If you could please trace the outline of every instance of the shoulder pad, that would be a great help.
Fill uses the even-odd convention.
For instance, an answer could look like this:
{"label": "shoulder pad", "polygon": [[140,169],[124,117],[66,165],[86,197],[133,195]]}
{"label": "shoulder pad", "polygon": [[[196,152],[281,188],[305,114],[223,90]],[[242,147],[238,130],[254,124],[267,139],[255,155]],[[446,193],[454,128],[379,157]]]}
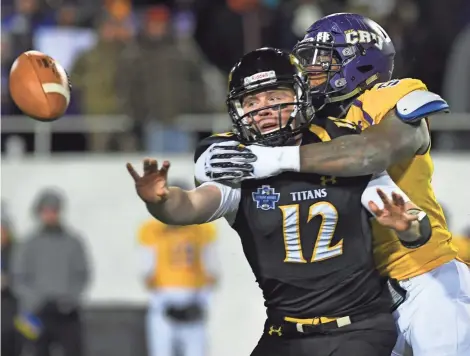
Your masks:
{"label": "shoulder pad", "polygon": [[362,112],[364,127],[367,127],[379,123],[390,110],[394,110],[398,101],[403,97],[416,90],[427,90],[425,84],[420,80],[409,78],[405,78],[401,79],[396,79],[386,82],[377,84],[371,89],[366,91],[355,101]]}
{"label": "shoulder pad", "polygon": [[447,102],[438,95],[429,91],[421,90],[415,90],[402,97],[396,104],[396,112],[398,117],[403,121],[407,123],[414,123],[424,118],[440,112],[448,113],[450,111]]}
{"label": "shoulder pad", "polygon": [[231,132],[227,132],[225,133],[215,134],[206,138],[202,140],[197,144],[194,156],[194,162],[196,162],[199,157],[206,151],[208,147],[215,143],[228,141],[232,141],[237,140],[237,136],[233,133]]}

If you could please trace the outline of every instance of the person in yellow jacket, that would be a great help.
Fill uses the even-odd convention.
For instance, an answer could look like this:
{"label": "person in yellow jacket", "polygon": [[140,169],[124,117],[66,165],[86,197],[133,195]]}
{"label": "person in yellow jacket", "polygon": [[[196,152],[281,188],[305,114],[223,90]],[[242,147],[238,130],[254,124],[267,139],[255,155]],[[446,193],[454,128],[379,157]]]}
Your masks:
{"label": "person in yellow jacket", "polygon": [[150,293],[149,307],[147,317],[147,335],[149,356],[172,356],[175,347],[180,348],[180,354],[184,356],[202,356],[206,354],[206,314],[212,287],[217,279],[214,272],[215,260],[214,242],[216,237],[216,230],[213,223],[187,226],[172,226],[166,225],[157,220],[153,219],[144,223],[139,230],[138,237],[140,258],[144,283]]}

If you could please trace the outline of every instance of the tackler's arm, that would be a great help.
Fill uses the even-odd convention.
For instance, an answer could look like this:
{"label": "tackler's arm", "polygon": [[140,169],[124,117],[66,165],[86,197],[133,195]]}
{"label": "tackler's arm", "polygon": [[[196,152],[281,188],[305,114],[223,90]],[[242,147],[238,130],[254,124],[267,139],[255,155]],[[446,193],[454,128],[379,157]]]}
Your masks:
{"label": "tackler's arm", "polygon": [[318,143],[302,146],[299,151],[299,171],[339,176],[357,176],[378,173],[386,169],[391,165],[425,152],[431,143],[427,123],[422,119],[440,112],[449,112],[449,107],[445,101],[436,94],[421,90],[412,92],[398,101],[396,107],[387,113],[380,123],[365,130],[359,135],[349,135],[340,137],[328,142]]}

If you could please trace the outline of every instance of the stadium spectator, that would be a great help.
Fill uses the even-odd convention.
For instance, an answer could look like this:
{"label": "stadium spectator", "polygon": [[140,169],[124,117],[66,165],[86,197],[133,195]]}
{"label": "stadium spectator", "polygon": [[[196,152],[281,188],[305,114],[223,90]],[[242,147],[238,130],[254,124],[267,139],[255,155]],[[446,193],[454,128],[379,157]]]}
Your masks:
{"label": "stadium spectator", "polygon": [[125,51],[127,61],[123,62],[126,69],[126,76],[122,78],[121,88],[125,93],[126,113],[134,119],[143,136],[145,150],[153,152],[188,152],[194,145],[194,136],[180,129],[175,121],[178,115],[185,113],[204,113],[208,110],[205,85],[202,75],[202,60],[196,51],[189,55],[182,50],[173,34],[170,10],[162,4],[149,9],[144,13],[142,29],[136,46]]}
{"label": "stadium spectator", "polygon": [[[100,124],[99,120],[92,115],[117,115],[122,114],[121,98],[117,89],[119,77],[130,69],[126,67],[123,72],[119,72],[123,68],[118,68],[118,64],[124,50],[133,37],[133,25],[129,19],[119,20],[107,14],[98,23],[99,40],[92,49],[84,52],[78,57],[71,71],[71,80],[75,89],[80,91],[81,107],[82,114],[89,115],[88,125],[93,129],[88,138],[88,144],[91,151],[103,152],[110,148],[112,136],[108,133],[97,131]],[[118,142],[124,145],[125,141]]]}
{"label": "stadium spectator", "polygon": [[454,112],[461,113],[470,113],[470,24],[468,24],[460,33],[453,44],[447,60],[447,65],[444,78],[444,96],[449,102]]}
{"label": "stadium spectator", "polygon": [[14,289],[19,299],[20,313],[16,320],[16,326],[26,338],[33,340],[33,356],[48,356],[52,345],[57,344],[61,346],[65,356],[82,356],[82,325],[80,317],[80,309],[82,296],[89,282],[89,267],[83,243],[76,233],[66,226],[61,218],[63,210],[64,199],[56,190],[46,190],[41,192],[34,207],[34,213],[39,218],[40,224],[19,249],[13,272]]}
{"label": "stadium spectator", "polygon": [[138,238],[143,281],[150,294],[150,302],[147,314],[147,335],[149,356],[171,356],[176,348],[182,356],[203,356],[207,354],[206,343],[206,315],[210,294],[210,288],[214,285],[216,278],[215,270],[214,241],[217,233],[212,223],[208,224],[188,226],[168,226],[156,220],[152,219],[144,223],[139,231]]}
{"label": "stadium spectator", "polygon": [[[30,50],[34,48],[33,39],[33,32],[42,26],[54,25],[53,16],[48,7],[42,5],[39,0],[14,0],[14,12],[2,18],[1,24],[2,30],[10,34],[13,38],[13,53],[15,57],[27,50]],[[2,3],[2,11],[3,9],[3,1]]]}

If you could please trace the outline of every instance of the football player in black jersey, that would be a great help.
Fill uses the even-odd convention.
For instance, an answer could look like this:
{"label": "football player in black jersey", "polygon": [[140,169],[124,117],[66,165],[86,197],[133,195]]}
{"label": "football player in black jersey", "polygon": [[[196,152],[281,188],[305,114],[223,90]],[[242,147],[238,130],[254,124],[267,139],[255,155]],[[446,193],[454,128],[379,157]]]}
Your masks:
{"label": "football player in black jersey", "polygon": [[[172,225],[186,225],[203,223],[224,217],[239,234],[245,255],[262,290],[267,310],[267,318],[263,334],[252,355],[267,355],[324,356],[329,355],[366,356],[390,356],[397,337],[396,328],[390,310],[391,299],[373,265],[369,213],[374,214],[380,224],[395,230],[404,244],[411,247],[415,242],[423,239],[423,214],[393,182],[386,173],[348,178],[336,178],[322,175],[287,172],[273,177],[243,181],[239,186],[230,186],[208,181],[192,191],[167,186],[167,175],[170,164],[167,160],[159,167],[155,159],[144,159],[142,176],[128,163],[127,168],[134,180],[139,197],[146,203],[148,211],[157,219]],[[233,132],[214,136],[202,141],[195,155],[195,161],[215,142],[227,142],[225,146],[218,145],[218,151],[211,153],[221,156],[225,170],[227,164],[226,155],[236,162],[238,152],[244,148],[238,142],[288,146],[302,145],[330,140],[343,135],[357,133],[357,127],[340,120],[327,120],[321,123],[313,123],[313,111],[310,105],[303,70],[296,59],[287,53],[273,48],[264,48],[248,53],[238,62],[230,73],[227,105],[234,127]],[[408,212],[412,207],[420,213],[415,215]]]}

